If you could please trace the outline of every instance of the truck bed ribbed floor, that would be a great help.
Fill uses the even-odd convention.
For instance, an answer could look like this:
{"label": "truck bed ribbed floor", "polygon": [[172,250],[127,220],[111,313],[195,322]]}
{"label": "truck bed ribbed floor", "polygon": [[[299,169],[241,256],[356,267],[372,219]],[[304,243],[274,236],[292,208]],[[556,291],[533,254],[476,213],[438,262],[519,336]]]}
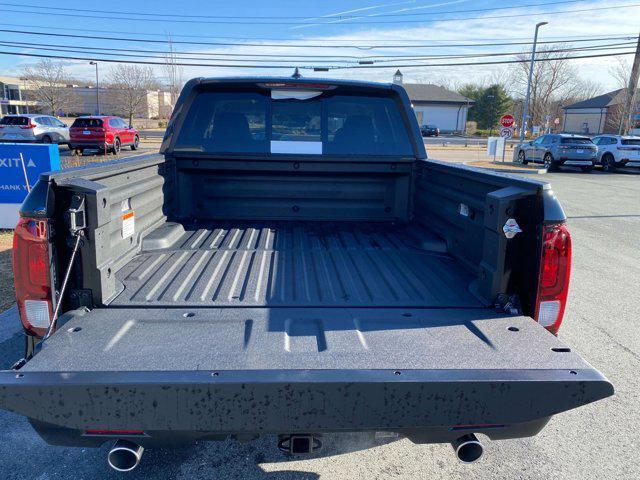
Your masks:
{"label": "truck bed ribbed floor", "polygon": [[169,248],[141,253],[117,273],[117,279],[124,284],[124,290],[110,305],[174,306],[179,305],[234,307],[251,306],[328,306],[393,307],[403,306],[426,307],[477,307],[483,305],[467,290],[472,276],[447,254],[429,251],[428,233],[411,226],[396,226],[389,224],[341,223],[327,224],[296,222],[249,222],[221,223],[217,225],[188,231]]}

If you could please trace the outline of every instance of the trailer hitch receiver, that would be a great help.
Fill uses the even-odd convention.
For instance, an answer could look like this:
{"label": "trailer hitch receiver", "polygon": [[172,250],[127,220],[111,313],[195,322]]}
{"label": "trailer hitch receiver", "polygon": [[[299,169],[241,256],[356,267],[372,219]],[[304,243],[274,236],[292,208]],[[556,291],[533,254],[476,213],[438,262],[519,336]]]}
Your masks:
{"label": "trailer hitch receiver", "polygon": [[295,435],[280,435],[278,443],[278,448],[282,451],[286,453],[299,455],[315,453],[322,448],[322,441],[320,437],[312,435],[302,434],[297,434]]}

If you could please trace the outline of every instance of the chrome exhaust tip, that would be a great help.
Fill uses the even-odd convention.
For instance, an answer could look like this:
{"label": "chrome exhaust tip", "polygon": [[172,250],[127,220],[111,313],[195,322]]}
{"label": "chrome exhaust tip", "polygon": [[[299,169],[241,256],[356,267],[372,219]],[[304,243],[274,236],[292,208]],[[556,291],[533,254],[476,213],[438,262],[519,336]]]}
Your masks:
{"label": "chrome exhaust tip", "polygon": [[483,453],[483,446],[475,435],[471,433],[458,438],[454,441],[452,443],[456,456],[461,463],[467,464],[474,463],[482,457]]}
{"label": "chrome exhaust tip", "polygon": [[144,451],[144,447],[132,442],[125,440],[117,440],[109,451],[107,459],[109,466],[115,470],[121,472],[128,472],[134,470],[139,464]]}

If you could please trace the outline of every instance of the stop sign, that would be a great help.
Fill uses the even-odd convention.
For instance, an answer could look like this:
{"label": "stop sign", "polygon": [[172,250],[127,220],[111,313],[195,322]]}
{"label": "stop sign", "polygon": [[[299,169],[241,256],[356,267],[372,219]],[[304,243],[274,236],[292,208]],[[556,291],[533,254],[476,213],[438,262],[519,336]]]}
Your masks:
{"label": "stop sign", "polygon": [[506,114],[501,117],[499,122],[501,126],[507,128],[511,128],[514,124],[515,120],[513,116],[509,114]]}

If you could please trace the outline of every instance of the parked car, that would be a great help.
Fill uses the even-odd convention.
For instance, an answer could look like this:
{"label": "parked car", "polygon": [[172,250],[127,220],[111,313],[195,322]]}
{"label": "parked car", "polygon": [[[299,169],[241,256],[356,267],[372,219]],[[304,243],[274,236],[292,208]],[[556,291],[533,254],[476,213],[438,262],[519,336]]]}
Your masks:
{"label": "parked car", "polygon": [[[552,416],[614,394],[610,382],[557,337],[566,307],[571,265],[571,239],[561,205],[547,183],[428,160],[410,100],[402,86],[364,82],[262,78],[195,79],[185,84],[158,154],[42,175],[22,206],[13,249],[17,303],[27,340],[25,356],[14,369],[0,372],[0,407],[25,416],[47,443],[94,448],[113,441],[107,457],[113,469],[134,470],[145,448],[232,438],[242,440],[277,434],[277,447],[291,454],[313,453],[322,446],[323,434],[349,433],[349,444],[373,444],[377,432],[422,443],[451,443],[460,461],[475,462],[484,451],[475,433],[499,440],[537,435]],[[294,139],[271,140],[281,131],[296,131]]]}
{"label": "parked car", "polygon": [[640,136],[601,135],[593,137],[593,141],[598,147],[597,163],[602,166],[603,171],[613,171],[619,167],[640,167]]}
{"label": "parked car", "polygon": [[424,125],[419,128],[423,137],[427,137],[434,136],[436,137],[439,136],[440,132],[439,128],[438,128],[434,125]]}
{"label": "parked car", "polygon": [[518,146],[518,152],[517,157],[520,162],[525,165],[530,162],[539,163],[543,163],[549,171],[557,170],[561,165],[572,166],[577,166],[586,172],[592,171],[594,167],[597,155],[597,148],[589,137],[566,134],[547,134],[539,137],[533,141]]}
{"label": "parked car", "polygon": [[70,139],[69,127],[57,118],[52,116],[36,114],[22,114],[20,115],[7,115],[0,119],[0,142],[16,142],[68,144]]}
{"label": "parked car", "polygon": [[95,149],[107,151],[116,154],[120,151],[123,146],[128,146],[133,150],[137,150],[139,145],[139,131],[126,123],[122,118],[113,116],[89,116],[87,117],[79,117],[73,123],[70,129],[70,147],[79,153],[82,154],[85,149]]}

